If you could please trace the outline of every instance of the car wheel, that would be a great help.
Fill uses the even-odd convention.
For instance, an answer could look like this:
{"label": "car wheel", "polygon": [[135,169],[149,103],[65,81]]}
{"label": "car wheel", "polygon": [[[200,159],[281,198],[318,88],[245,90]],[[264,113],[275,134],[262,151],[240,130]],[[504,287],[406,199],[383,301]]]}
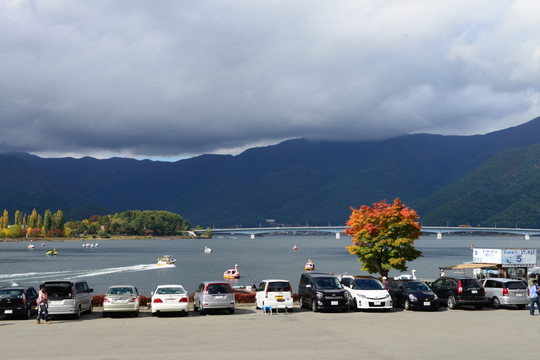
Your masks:
{"label": "car wheel", "polygon": [[88,313],[91,314],[93,313],[93,302],[90,302],[90,307],[89,305]]}
{"label": "car wheel", "polygon": [[194,300],[193,304],[193,308],[194,312],[198,312],[198,308]]}
{"label": "car wheel", "polygon": [[302,309],[304,307],[303,302],[303,297],[301,296],[299,296],[299,301],[300,309]]}
{"label": "car wheel", "polygon": [[317,312],[318,310],[318,308],[316,300],[312,300],[312,310],[313,312]]}
{"label": "car wheel", "polygon": [[353,301],[352,309],[356,312],[358,312],[360,310],[358,306],[358,303],[356,298],[354,298]]}
{"label": "car wheel", "polygon": [[199,311],[200,315],[205,315],[206,313],[204,309],[203,310],[202,306],[199,306]]}
{"label": "car wheel", "polygon": [[105,318],[109,315],[105,312],[102,313],[103,318]]}
{"label": "car wheel", "polygon": [[138,310],[134,312],[133,315],[134,317],[138,317],[139,315],[139,311]]}
{"label": "car wheel", "polygon": [[77,319],[79,319],[81,316],[81,306],[79,305],[76,310],[74,314],[74,318]]}
{"label": "car wheel", "polygon": [[454,297],[455,296],[449,296],[447,300],[447,307],[450,309],[455,309],[456,307],[456,301]]}
{"label": "car wheel", "polygon": [[492,302],[492,304],[495,309],[499,309],[501,306],[500,301],[497,297],[493,297]]}
{"label": "car wheel", "polygon": [[31,306],[27,308],[26,309],[26,313],[25,311],[24,317],[25,319],[29,319],[31,316]]}
{"label": "car wheel", "polygon": [[409,299],[406,299],[403,304],[403,308],[406,310],[410,310],[410,303]]}
{"label": "car wheel", "polygon": [[230,314],[234,314],[235,310],[235,308],[230,308],[229,311]]}
{"label": "car wheel", "polygon": [[521,304],[517,305],[518,309],[525,309],[526,305],[524,304]]}

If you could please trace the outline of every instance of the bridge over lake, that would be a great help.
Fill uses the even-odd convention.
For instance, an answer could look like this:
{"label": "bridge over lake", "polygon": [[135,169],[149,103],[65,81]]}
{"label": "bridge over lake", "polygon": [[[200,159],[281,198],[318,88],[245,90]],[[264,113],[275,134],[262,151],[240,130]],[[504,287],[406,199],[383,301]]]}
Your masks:
{"label": "bridge over lake", "polygon": [[[246,235],[250,235],[253,239],[256,235],[276,233],[284,234],[313,233],[334,233],[338,240],[344,232],[347,226],[304,226],[300,227],[296,226],[281,226],[279,227],[233,228],[215,228],[211,230],[214,235],[220,235],[224,234],[233,235],[239,234]],[[443,234],[466,233],[510,234],[521,235],[527,240],[532,236],[540,235],[540,229],[509,228],[489,227],[476,227],[460,226],[456,227],[446,226],[421,226],[423,234],[436,234],[438,239],[442,239]],[[206,232],[206,230],[196,230],[192,233],[198,234]]]}

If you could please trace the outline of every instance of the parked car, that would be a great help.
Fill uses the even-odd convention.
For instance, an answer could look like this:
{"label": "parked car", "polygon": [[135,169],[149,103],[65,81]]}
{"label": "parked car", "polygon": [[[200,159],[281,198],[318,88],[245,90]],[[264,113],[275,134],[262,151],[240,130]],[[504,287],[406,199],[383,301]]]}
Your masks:
{"label": "parked car", "polygon": [[178,312],[185,316],[188,316],[189,299],[185,289],[182,285],[160,285],[152,292],[151,305],[151,315],[158,315],[165,312]]}
{"label": "parked car", "polygon": [[49,316],[62,315],[71,315],[75,318],[80,318],[82,312],[93,313],[93,297],[92,295],[93,289],[89,288],[87,282],[83,280],[60,280],[58,281],[47,281],[42,284],[46,288],[48,299],[48,310]]}
{"label": "parked car", "polygon": [[0,289],[0,314],[17,316],[21,316],[26,319],[30,318],[33,312],[37,311],[36,301],[38,297],[37,291],[31,286],[22,286],[14,285],[12,286],[4,287]]}
{"label": "parked car", "polygon": [[221,281],[207,281],[201,283],[194,292],[194,298],[193,303],[194,311],[199,311],[202,316],[209,310],[218,309],[225,309],[229,311],[229,313],[233,314],[235,310],[235,296],[232,288],[229,283]]}
{"label": "parked car", "polygon": [[289,281],[287,280],[269,279],[271,280],[262,280],[257,289],[255,298],[256,302],[256,308],[262,308],[265,306],[269,306],[273,309],[278,309],[283,308],[287,311],[293,311],[293,296],[292,287]]}
{"label": "parked car", "polygon": [[315,312],[321,310],[336,309],[344,312],[347,311],[348,305],[348,297],[347,292],[343,287],[336,276],[329,274],[308,272],[310,273],[302,273],[299,284],[299,300],[301,308],[306,307],[310,308]]}
{"label": "parked car", "polygon": [[140,296],[136,287],[132,285],[113,285],[115,286],[110,286],[105,295],[103,301],[103,318],[113,313],[130,313],[138,317],[140,309]]}
{"label": "parked car", "polygon": [[484,288],[478,280],[465,277],[459,277],[444,276],[434,281],[431,285],[433,292],[438,296],[441,303],[445,305],[451,310],[463,305],[470,305],[474,306],[478,309],[480,309],[488,303],[488,298],[486,297]]}
{"label": "parked car", "polygon": [[402,280],[395,280],[391,282],[389,292],[392,298],[394,306],[398,307],[402,307],[406,310],[418,310],[422,309],[427,310],[438,310],[440,305],[438,296],[433,292],[429,286],[422,281],[410,279],[404,279]]}
{"label": "parked car", "polygon": [[368,309],[379,309],[390,310],[393,306],[392,299],[389,293],[381,282],[377,279],[371,276],[343,276],[341,279],[341,283],[348,294],[348,301],[349,307],[356,311]]}
{"label": "parked car", "polygon": [[490,304],[497,309],[503,306],[515,305],[520,309],[524,309],[529,304],[528,293],[528,289],[526,283],[520,280],[504,278],[487,278],[482,281],[487,296]]}

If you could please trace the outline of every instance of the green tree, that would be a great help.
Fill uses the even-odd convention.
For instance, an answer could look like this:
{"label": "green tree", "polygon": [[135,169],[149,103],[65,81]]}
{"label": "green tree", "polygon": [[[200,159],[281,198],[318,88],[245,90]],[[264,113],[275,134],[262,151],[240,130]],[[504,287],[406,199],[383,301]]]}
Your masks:
{"label": "green tree", "polygon": [[3,219],[2,223],[2,227],[3,229],[7,229],[9,225],[9,214],[7,210],[5,208],[3,214],[2,220]]}
{"label": "green tree", "polygon": [[20,227],[21,223],[21,218],[20,211],[18,210],[16,210],[15,215],[14,224],[19,227]]}
{"label": "green tree", "polygon": [[371,273],[378,273],[382,276],[388,276],[388,272],[392,268],[402,271],[407,271],[406,262],[419,258],[423,254],[414,247],[414,242],[421,235],[421,228],[418,222],[418,215],[414,210],[407,208],[397,197],[391,205],[383,201],[375,203],[373,208],[366,206],[356,209],[351,208],[352,212],[347,224],[346,234],[352,236],[353,245],[346,247],[350,253],[358,256],[358,261],[362,263],[362,270]]}
{"label": "green tree", "polygon": [[43,228],[45,236],[52,228],[53,226],[53,217],[51,211],[48,209],[47,209],[44,214]]}
{"label": "green tree", "polygon": [[65,224],[64,215],[62,211],[61,210],[57,210],[56,214],[54,216],[54,228],[63,232]]}
{"label": "green tree", "polygon": [[34,228],[38,228],[38,214],[35,208],[34,208],[28,220],[28,227],[32,229]]}

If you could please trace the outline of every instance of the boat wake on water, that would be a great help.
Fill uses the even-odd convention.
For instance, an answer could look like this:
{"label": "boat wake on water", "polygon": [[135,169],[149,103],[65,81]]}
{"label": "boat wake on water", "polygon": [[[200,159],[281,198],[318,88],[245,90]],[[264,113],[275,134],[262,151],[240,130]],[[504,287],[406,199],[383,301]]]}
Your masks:
{"label": "boat wake on water", "polygon": [[136,272],[168,268],[175,268],[174,264],[158,266],[157,264],[140,264],[138,265],[110,268],[67,271],[37,272],[6,274],[0,274],[0,282],[8,281],[12,282],[37,281],[55,279],[71,279],[91,277],[116,273],[129,272]]}

